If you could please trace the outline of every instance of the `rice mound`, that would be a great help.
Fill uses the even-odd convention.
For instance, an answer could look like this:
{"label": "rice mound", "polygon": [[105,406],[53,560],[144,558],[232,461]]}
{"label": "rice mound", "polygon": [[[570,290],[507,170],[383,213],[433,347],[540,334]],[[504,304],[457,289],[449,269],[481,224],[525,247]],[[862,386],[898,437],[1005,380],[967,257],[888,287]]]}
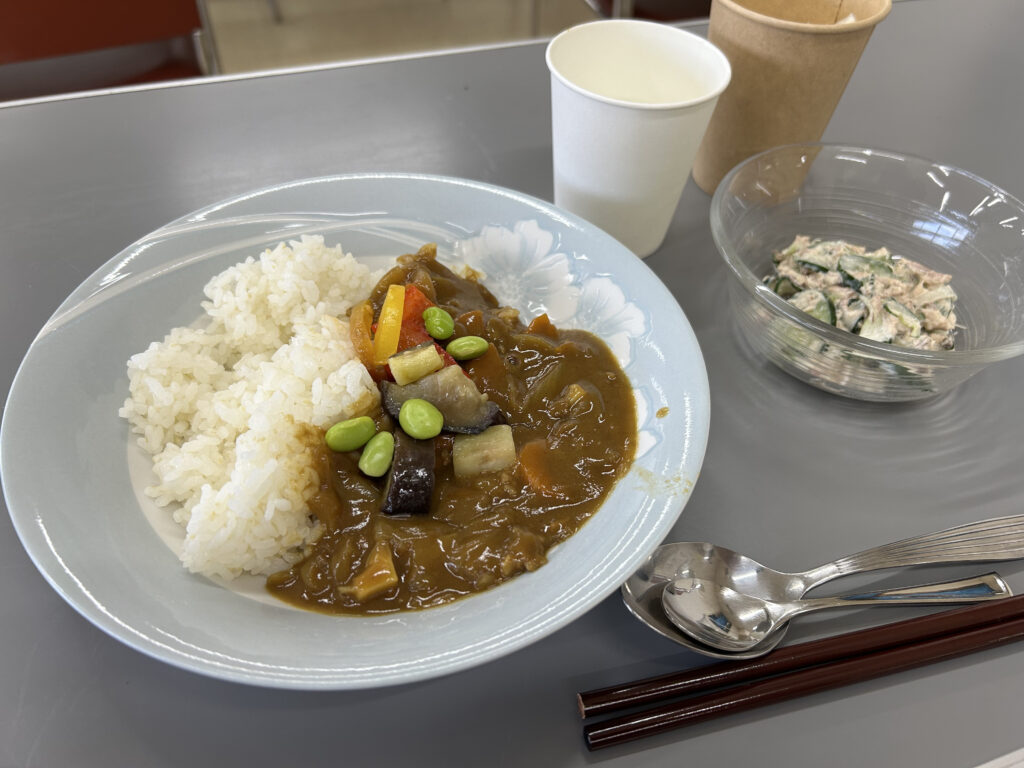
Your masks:
{"label": "rice mound", "polygon": [[321,236],[303,236],[225,270],[205,285],[204,315],[191,327],[177,328],[128,361],[129,395],[118,415],[128,419],[141,447],[151,454],[158,482],[144,491],[161,507],[173,506],[173,518],[186,529],[181,560],[191,571],[230,579],[244,572],[267,575],[301,559],[304,548],[320,534],[306,503],[320,485],[304,424],[323,427],[370,410],[379,403],[378,389],[353,350],[345,317],[353,304],[367,296],[379,277],[339,247],[326,247]]}

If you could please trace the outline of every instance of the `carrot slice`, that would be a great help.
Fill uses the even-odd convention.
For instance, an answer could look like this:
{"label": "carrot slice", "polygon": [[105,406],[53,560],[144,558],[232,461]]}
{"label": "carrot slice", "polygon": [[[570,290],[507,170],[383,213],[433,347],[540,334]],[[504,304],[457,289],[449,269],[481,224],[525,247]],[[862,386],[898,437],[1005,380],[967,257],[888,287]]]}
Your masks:
{"label": "carrot slice", "polygon": [[546,313],[544,313],[532,319],[526,331],[531,334],[541,335],[553,340],[557,340],[557,329],[551,321]]}
{"label": "carrot slice", "polygon": [[354,306],[349,316],[349,335],[359,359],[367,369],[375,380],[379,381],[385,377],[384,369],[376,364],[372,334],[373,322],[373,307],[369,301],[363,301]]}
{"label": "carrot slice", "polygon": [[519,452],[518,463],[519,470],[527,484],[536,492],[547,497],[564,497],[564,491],[550,469],[552,463],[549,458],[549,450],[545,439],[535,439],[523,445]]}
{"label": "carrot slice", "polygon": [[481,310],[472,310],[459,315],[456,319],[457,328],[460,334],[471,335],[485,336],[485,328],[483,320],[483,314]]}

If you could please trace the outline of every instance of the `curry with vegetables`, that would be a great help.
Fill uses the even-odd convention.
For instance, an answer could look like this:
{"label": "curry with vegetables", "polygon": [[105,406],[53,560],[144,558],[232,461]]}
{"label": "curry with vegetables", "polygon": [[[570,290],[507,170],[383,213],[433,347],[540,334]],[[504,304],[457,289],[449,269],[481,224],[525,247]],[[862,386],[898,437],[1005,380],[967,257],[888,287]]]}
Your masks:
{"label": "curry with vegetables", "polygon": [[268,578],[267,587],[274,595],[299,606],[337,613],[370,614],[435,606],[484,589],[544,565],[548,550],[580,529],[630,467],[635,448],[636,418],[631,386],[608,347],[589,332],[557,329],[544,314],[524,325],[516,309],[501,306],[474,275],[459,277],[436,260],[436,248],[427,245],[416,254],[400,257],[398,265],[382,278],[367,301],[354,307],[349,320],[353,344],[381,391],[381,409],[322,431],[310,429],[322,485],[309,504],[323,531],[301,562]]}

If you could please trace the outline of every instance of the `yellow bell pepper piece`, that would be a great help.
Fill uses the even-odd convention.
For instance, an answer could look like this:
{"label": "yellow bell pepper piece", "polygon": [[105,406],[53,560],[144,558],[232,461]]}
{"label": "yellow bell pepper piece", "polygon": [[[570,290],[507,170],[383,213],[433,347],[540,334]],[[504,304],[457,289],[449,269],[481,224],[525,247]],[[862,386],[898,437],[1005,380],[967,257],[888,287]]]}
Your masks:
{"label": "yellow bell pepper piece", "polygon": [[402,324],[405,293],[405,287],[401,285],[391,285],[388,289],[378,320],[376,330],[373,341],[375,362],[379,365],[385,364],[390,356],[397,352]]}

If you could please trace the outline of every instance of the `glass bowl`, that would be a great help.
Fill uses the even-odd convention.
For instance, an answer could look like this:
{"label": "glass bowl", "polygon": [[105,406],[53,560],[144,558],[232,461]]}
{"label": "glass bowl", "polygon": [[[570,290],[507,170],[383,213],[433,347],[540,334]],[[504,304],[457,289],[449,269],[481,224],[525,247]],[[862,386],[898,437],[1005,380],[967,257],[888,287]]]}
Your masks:
{"label": "glass bowl", "polygon": [[[814,143],[782,146],[757,154],[734,168],[723,180],[712,198],[710,220],[714,240],[732,275],[729,288],[738,330],[752,347],[791,375],[820,389],[859,400],[890,402],[922,399],[948,391],[990,364],[1024,352],[1024,203],[968,171],[885,150]],[[923,351],[865,339],[808,315],[774,293],[762,280],[773,271],[772,253],[789,245],[797,234],[830,240],[844,240],[873,250],[882,247],[952,276],[957,320],[953,350]]]}

